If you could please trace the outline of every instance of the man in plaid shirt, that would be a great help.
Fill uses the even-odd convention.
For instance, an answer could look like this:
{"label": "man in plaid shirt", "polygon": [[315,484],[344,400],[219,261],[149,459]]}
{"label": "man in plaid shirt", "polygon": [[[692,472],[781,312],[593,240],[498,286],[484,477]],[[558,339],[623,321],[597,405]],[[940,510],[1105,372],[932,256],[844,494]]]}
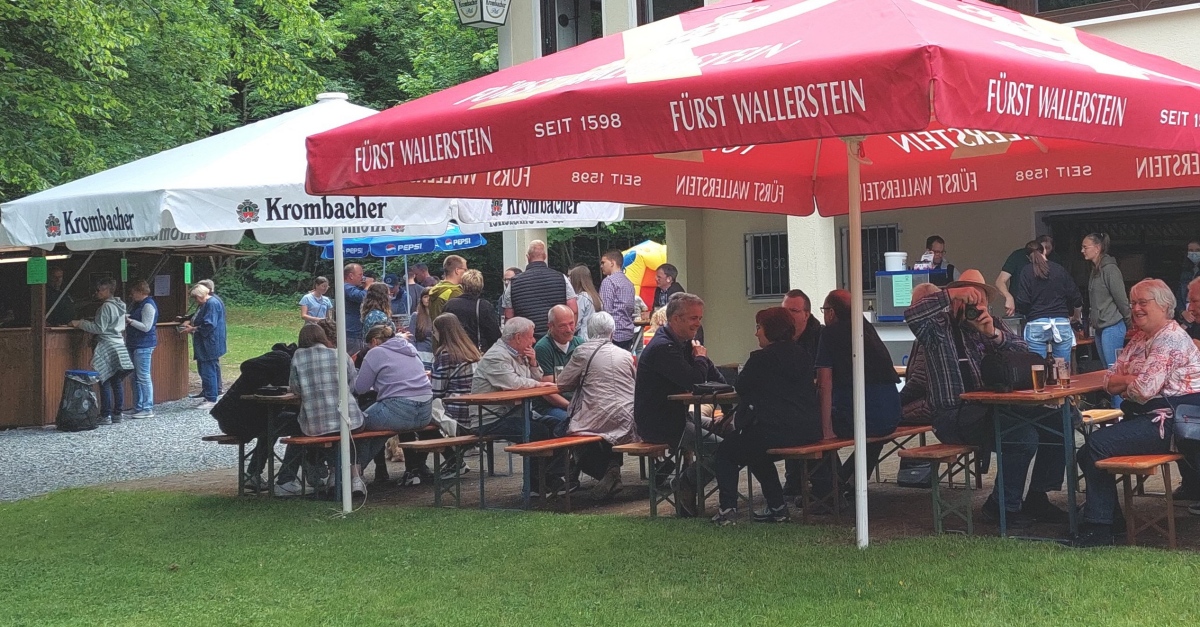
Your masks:
{"label": "man in plaid shirt", "polygon": [[604,311],[608,312],[613,318],[616,326],[612,336],[613,343],[626,350],[631,350],[636,333],[636,328],[633,321],[636,293],[634,286],[623,272],[623,257],[620,251],[611,250],[603,254],[601,261],[601,270],[604,277],[599,292]]}

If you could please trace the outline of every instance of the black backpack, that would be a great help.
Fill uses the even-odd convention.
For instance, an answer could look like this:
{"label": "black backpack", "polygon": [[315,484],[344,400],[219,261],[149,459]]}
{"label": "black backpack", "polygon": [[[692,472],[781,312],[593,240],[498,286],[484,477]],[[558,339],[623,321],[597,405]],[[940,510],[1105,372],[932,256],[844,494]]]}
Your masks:
{"label": "black backpack", "polygon": [[985,355],[980,365],[980,373],[984,387],[992,391],[1005,393],[1014,391],[1034,389],[1031,366],[1043,364],[1044,360],[1041,356],[1025,351],[1008,351],[990,353]]}

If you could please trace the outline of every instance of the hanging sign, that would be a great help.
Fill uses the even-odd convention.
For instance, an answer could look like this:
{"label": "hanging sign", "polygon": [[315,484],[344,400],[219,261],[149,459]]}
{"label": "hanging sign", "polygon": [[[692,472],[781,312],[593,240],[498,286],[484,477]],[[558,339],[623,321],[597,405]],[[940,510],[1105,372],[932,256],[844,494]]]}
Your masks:
{"label": "hanging sign", "polygon": [[192,263],[189,261],[185,261],[184,266],[184,281],[185,285],[191,285],[192,281]]}
{"label": "hanging sign", "polygon": [[127,258],[122,257],[120,261],[120,267],[121,279],[122,283],[128,282],[129,266]]}
{"label": "hanging sign", "polygon": [[509,8],[510,0],[454,0],[460,21],[464,25],[483,29],[500,27],[506,23]]}
{"label": "hanging sign", "polygon": [[47,261],[45,257],[31,257],[26,261],[27,275],[26,279],[28,285],[41,285],[47,283]]}

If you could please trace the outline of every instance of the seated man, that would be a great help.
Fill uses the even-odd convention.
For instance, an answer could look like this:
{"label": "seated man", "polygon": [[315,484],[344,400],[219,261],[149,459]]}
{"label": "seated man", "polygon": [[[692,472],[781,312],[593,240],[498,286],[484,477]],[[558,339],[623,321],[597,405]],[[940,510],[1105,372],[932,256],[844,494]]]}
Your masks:
{"label": "seated man", "polygon": [[[621,453],[612,453],[612,446],[636,441],[633,416],[636,369],[632,354],[610,340],[616,324],[608,312],[598,312],[589,319],[588,328],[589,340],[574,351],[558,376],[559,389],[575,391],[569,411],[570,419],[569,433],[573,435],[599,435],[604,441],[579,450],[579,469],[600,482],[592,489],[591,496],[598,500],[607,498],[621,489],[620,473],[623,462]],[[549,334],[555,333],[552,322]]]}
{"label": "seated man", "polygon": [[[569,361],[573,351],[585,341],[576,335],[576,317],[574,312],[564,305],[556,305],[548,311],[548,330],[546,335],[536,342],[534,349],[542,375],[542,381],[554,383],[558,374]],[[570,394],[554,394],[534,401],[534,408],[552,428],[555,437],[563,436],[567,428],[567,410],[570,399]]]}
{"label": "seated man", "polygon": [[[502,327],[501,338],[483,356],[476,366],[472,381],[471,393],[476,394],[539,387],[553,387],[553,383],[542,381],[543,375],[534,350],[534,323],[526,318],[514,317],[507,320]],[[481,406],[481,434],[515,442],[525,442],[523,407],[518,405]],[[535,411],[529,431],[529,442],[553,438],[553,424],[547,422]],[[533,458],[531,466],[535,478],[539,476],[538,465],[543,462],[543,458]],[[556,485],[541,487],[534,485],[536,492],[545,492],[547,488],[556,488]],[[554,476],[550,481],[561,486],[562,479]]]}
{"label": "seated man", "polygon": [[[1130,293],[1131,315],[1136,331],[1105,377],[1106,392],[1123,396],[1124,419],[1114,425],[1092,431],[1077,457],[1088,487],[1087,498],[1083,511],[1083,522],[1077,542],[1078,546],[1100,546],[1113,544],[1114,523],[1119,530],[1122,517],[1118,509],[1115,477],[1107,471],[1096,468],[1095,462],[1113,456],[1161,454],[1170,452],[1172,447],[1173,419],[1169,398],[1200,394],[1200,351],[1187,334],[1172,318],[1175,308],[1175,295],[1162,280],[1146,279],[1135,285]],[[1200,404],[1200,397],[1186,399],[1188,404]],[[1194,451],[1182,450],[1186,455]]]}
{"label": "seated man", "polygon": [[[267,385],[286,387],[288,383],[292,356],[297,346],[276,343],[270,352],[248,360],[240,365],[240,375],[217,402],[210,413],[215,418],[222,433],[235,436],[247,441],[253,439],[257,440],[246,471],[245,488],[256,490],[265,488],[261,473],[277,438],[287,435],[300,435],[295,420],[295,412],[282,412],[276,422],[276,434],[266,434],[268,406],[262,403],[243,400],[242,395],[255,394],[258,389]],[[289,472],[294,479],[295,468],[288,468],[280,470],[280,476]]]}
{"label": "seated man", "polygon": [[[993,422],[991,408],[963,403],[959,395],[983,388],[980,368],[984,355],[995,352],[1028,350],[1027,345],[1004,325],[996,326],[988,308],[988,302],[1001,296],[996,288],[985,283],[981,274],[973,269],[962,272],[960,281],[950,282],[944,291],[930,295],[912,304],[905,312],[905,319],[919,343],[923,359],[909,363],[907,397],[921,399],[928,407],[936,435],[943,442],[984,446],[992,444]],[[1061,437],[1029,423],[1008,425],[1006,420],[1004,427],[1013,427],[1005,436],[1004,493],[1008,525],[1015,529],[1026,528],[1034,522],[1067,522],[1066,513],[1049,502],[1046,492],[1061,489],[1065,476],[1065,458]],[[1042,426],[1061,429],[1058,417],[1044,408],[1009,407],[1008,411],[1042,415]],[[994,521],[999,519],[999,494],[994,491],[983,506],[983,517]],[[1036,452],[1037,458],[1029,483],[1029,492],[1022,503],[1028,468]],[[925,382],[925,388],[913,388],[917,382]]]}

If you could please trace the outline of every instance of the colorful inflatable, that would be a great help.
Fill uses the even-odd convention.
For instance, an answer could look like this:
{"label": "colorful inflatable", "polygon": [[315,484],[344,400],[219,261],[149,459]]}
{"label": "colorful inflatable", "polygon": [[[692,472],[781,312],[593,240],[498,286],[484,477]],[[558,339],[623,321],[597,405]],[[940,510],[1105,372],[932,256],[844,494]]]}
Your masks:
{"label": "colorful inflatable", "polygon": [[624,256],[624,271],[626,275],[638,290],[638,294],[648,306],[653,307],[655,288],[656,290],[655,274],[658,267],[667,261],[666,246],[652,241],[648,240],[622,252]]}

